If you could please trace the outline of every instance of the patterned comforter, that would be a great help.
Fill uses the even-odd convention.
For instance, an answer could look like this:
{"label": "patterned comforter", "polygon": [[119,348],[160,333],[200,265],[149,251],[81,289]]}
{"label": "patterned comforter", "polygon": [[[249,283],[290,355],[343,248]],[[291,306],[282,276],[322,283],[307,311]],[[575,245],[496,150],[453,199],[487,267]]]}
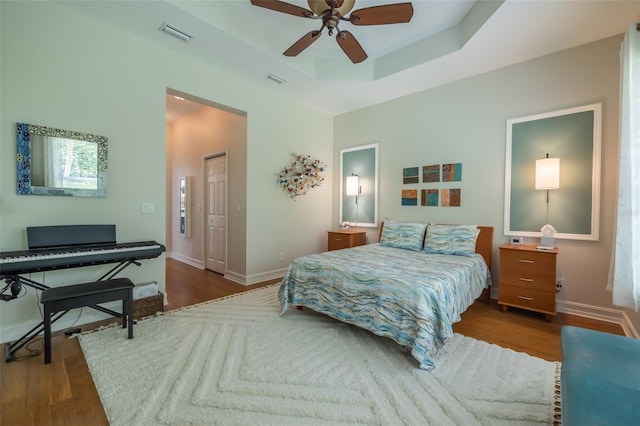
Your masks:
{"label": "patterned comforter", "polygon": [[290,305],[306,307],[339,320],[368,330],[380,336],[389,337],[401,345],[407,347],[422,369],[434,369],[433,357],[437,351],[453,333],[452,324],[460,320],[460,316],[480,295],[490,282],[490,272],[482,257],[477,254],[471,257],[428,253],[370,244],[353,248],[308,255],[294,260],[280,286],[279,297],[282,308],[281,315],[287,312]]}

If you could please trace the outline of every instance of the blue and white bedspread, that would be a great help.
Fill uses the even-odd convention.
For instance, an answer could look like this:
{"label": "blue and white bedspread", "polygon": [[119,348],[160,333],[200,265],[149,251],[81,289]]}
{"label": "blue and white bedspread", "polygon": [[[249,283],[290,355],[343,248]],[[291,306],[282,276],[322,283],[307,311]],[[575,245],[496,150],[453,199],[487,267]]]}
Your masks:
{"label": "blue and white bedspread", "polygon": [[368,330],[380,336],[388,337],[411,350],[411,355],[420,363],[420,368],[429,370],[435,367],[433,359],[437,351],[453,333],[452,324],[460,320],[460,315],[479,297],[490,281],[490,272],[483,258],[478,254],[470,257],[427,253],[371,244],[352,248],[309,255],[293,260],[280,286],[279,297],[283,315],[291,305],[306,307],[339,320]]}

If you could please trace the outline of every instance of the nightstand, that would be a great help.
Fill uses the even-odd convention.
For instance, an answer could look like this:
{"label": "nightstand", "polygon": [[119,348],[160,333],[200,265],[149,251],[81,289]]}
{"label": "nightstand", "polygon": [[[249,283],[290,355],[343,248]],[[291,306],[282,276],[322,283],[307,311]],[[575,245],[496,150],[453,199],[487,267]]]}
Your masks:
{"label": "nightstand", "polygon": [[366,244],[366,231],[338,230],[340,231],[328,231],[328,251],[354,247]]}
{"label": "nightstand", "polygon": [[498,304],[502,305],[502,311],[506,312],[509,306],[544,313],[546,320],[550,322],[556,313],[556,259],[558,252],[557,247],[550,251],[542,251],[531,245],[521,245],[505,244],[500,246],[499,295]]}

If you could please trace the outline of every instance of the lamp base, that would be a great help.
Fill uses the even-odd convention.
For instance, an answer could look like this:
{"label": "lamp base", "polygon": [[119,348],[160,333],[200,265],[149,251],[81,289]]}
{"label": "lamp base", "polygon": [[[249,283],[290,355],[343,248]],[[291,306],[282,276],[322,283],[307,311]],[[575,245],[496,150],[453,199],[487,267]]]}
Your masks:
{"label": "lamp base", "polygon": [[555,247],[555,238],[553,237],[548,237],[542,236],[541,238],[540,245],[544,247]]}

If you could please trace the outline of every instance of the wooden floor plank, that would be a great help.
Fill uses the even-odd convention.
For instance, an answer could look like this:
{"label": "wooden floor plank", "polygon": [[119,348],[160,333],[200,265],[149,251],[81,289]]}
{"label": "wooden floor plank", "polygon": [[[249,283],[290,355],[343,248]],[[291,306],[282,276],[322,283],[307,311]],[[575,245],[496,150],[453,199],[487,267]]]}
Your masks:
{"label": "wooden floor plank", "polygon": [[[66,426],[109,425],[77,338],[68,338],[61,333],[52,338],[52,364],[43,365],[43,354],[9,363],[0,360],[0,425],[62,425]],[[501,312],[495,301],[477,301],[462,316],[462,320],[454,326],[454,331],[472,337],[552,361],[561,361],[560,334],[561,325],[569,324],[623,335],[622,328],[618,325],[559,313],[549,324],[542,315],[516,309]],[[167,295],[169,303],[167,310],[191,305],[270,284],[280,281],[275,280],[251,286],[245,286],[231,281],[214,272],[201,270],[168,258],[166,264]],[[83,331],[102,324],[97,323],[83,326]],[[42,342],[38,340],[32,347],[42,349]],[[23,349],[16,355],[24,355]]]}

